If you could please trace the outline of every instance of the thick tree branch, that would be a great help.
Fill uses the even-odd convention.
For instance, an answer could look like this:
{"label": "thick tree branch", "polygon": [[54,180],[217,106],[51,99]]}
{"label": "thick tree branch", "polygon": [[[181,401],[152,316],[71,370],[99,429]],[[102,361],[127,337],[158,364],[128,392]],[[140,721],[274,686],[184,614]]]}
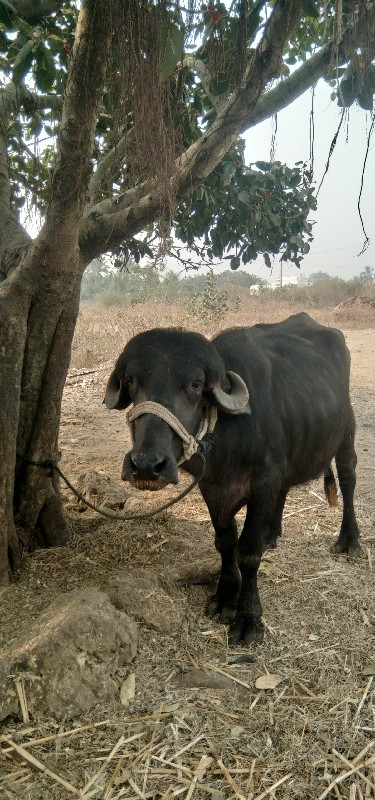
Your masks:
{"label": "thick tree branch", "polygon": [[[319,79],[327,75],[330,70],[333,48],[333,42],[329,42],[300,66],[287,78],[282,80],[272,89],[264,94],[249,117],[241,133],[269,118],[288,106],[308,89],[315,85]],[[339,64],[343,63],[349,56],[349,40],[346,36],[339,47]]]}
{"label": "thick tree branch", "polygon": [[13,258],[5,258],[5,247],[8,253],[14,249],[18,250],[28,244],[30,239],[12,211],[11,204],[11,189],[8,165],[7,140],[7,128],[10,120],[18,109],[16,87],[11,81],[0,93],[0,269],[2,274],[7,274],[13,263]]}
{"label": "thick tree branch", "polygon": [[52,181],[51,201],[46,216],[46,221],[38,238],[43,239],[50,234],[49,247],[54,236],[58,237],[60,247],[65,234],[70,243],[74,240],[83,211],[90,174],[98,107],[105,77],[111,16],[110,7],[105,0],[84,0],[79,13],[71,62],[68,74],[58,141],[58,149],[57,162]]}
{"label": "thick tree branch", "polygon": [[0,91],[0,209],[6,209],[10,210],[10,205],[11,193],[9,172],[8,168],[7,145],[7,129],[9,122],[13,115],[17,112],[18,108],[16,98],[15,85],[11,81],[5,88]]}
{"label": "thick tree branch", "polygon": [[63,104],[63,98],[59,95],[51,94],[45,95],[41,95],[31,91],[23,84],[18,84],[17,89],[19,100],[19,105],[24,109],[25,113],[31,115],[38,111],[41,111],[47,109],[53,109],[59,112],[62,110]]}

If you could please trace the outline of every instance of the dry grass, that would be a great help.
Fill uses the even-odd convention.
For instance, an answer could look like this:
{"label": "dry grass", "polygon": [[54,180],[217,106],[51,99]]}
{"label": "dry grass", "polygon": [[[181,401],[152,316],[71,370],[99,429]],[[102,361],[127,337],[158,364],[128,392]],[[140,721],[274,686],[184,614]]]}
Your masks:
{"label": "dry grass", "polygon": [[[63,798],[89,784],[85,797],[187,797],[190,790],[197,798],[218,793],[224,798],[240,797],[319,798],[337,780],[327,797],[374,797],[375,765],[375,697],[372,679],[363,675],[363,669],[373,658],[374,623],[372,562],[375,556],[372,518],[364,501],[359,508],[364,558],[355,563],[329,555],[329,545],[337,532],[339,518],[305,487],[292,493],[286,509],[285,532],[277,551],[265,555],[260,572],[260,588],[268,634],[262,647],[257,648],[255,664],[233,663],[234,653],[227,649],[225,628],[201,615],[210,587],[171,588],[177,604],[184,612],[185,623],[178,637],[167,637],[141,626],[140,646],[134,669],[136,676],[136,696],[129,713],[118,704],[95,710],[88,718],[60,728],[47,721],[29,725],[9,723],[3,731],[20,748],[22,765],[14,760],[14,747],[7,742],[3,746],[3,788],[26,798]],[[59,551],[39,552],[30,558],[21,582],[12,587],[3,599],[3,609],[10,625],[22,606],[23,626],[62,590],[92,585],[105,587],[111,574],[149,565],[164,577],[170,568],[212,551],[212,542],[204,507],[199,496],[185,500],[178,517],[171,513],[147,526],[110,524],[86,515],[75,515],[73,546]],[[193,666],[234,677],[235,686],[228,690],[174,688],[174,677]],[[269,671],[282,679],[274,690],[256,690],[254,680]],[[30,772],[24,751],[35,756],[37,772]],[[206,771],[199,780],[203,756]],[[57,783],[56,774],[71,787]],[[33,687],[26,685],[26,697]]]}
{"label": "dry grass", "polygon": [[[147,523],[107,522],[90,513],[70,512],[74,535],[71,547],[37,552],[28,558],[20,579],[2,594],[2,642],[13,640],[62,591],[89,586],[105,589],[112,575],[144,567],[157,571],[185,620],[178,635],[163,635],[141,623],[138,656],[128,671],[135,671],[136,689],[134,700],[126,710],[119,702],[95,708],[88,716],[61,726],[48,719],[28,719],[28,698],[34,687],[28,682],[18,688],[24,722],[8,720],[3,726],[0,765],[0,797],[27,800],[64,800],[71,796],[102,799],[219,800],[319,800],[337,798],[364,800],[375,797],[375,680],[362,672],[374,660],[375,626],[374,587],[375,542],[373,489],[374,441],[373,383],[368,358],[375,337],[369,330],[368,340],[353,333],[356,357],[354,396],[359,429],[360,461],[357,506],[363,554],[357,562],[329,554],[329,547],[338,531],[340,516],[323,501],[321,481],[290,492],[285,510],[283,535],[277,548],[263,557],[259,578],[267,634],[263,645],[254,650],[255,663],[234,661],[244,650],[228,651],[226,628],[204,617],[203,608],[214,586],[195,585],[179,588],[168,579],[173,569],[214,556],[213,537],[207,510],[197,491],[187,497],[178,507]],[[117,441],[125,437],[123,416],[103,412],[100,403],[106,376],[127,337],[155,322],[155,307],[125,310],[90,309],[81,316],[74,351],[73,365],[96,370],[71,381],[66,390],[62,434],[65,467],[73,477],[90,468],[102,468],[116,479],[122,455]],[[174,684],[180,674],[194,667],[233,678],[233,687],[226,689],[180,689]],[[245,324],[244,313],[255,321],[285,317],[285,308],[263,308],[255,297],[246,311],[224,324]],[[256,689],[255,679],[269,673],[281,678],[274,689]],[[168,308],[163,318],[158,307],[160,324],[181,324],[180,310]],[[155,496],[142,495],[143,504],[155,504]],[[163,502],[173,490],[165,489],[156,499]]]}
{"label": "dry grass", "polygon": [[[295,290],[276,297],[275,293],[267,292],[258,296],[251,295],[247,290],[237,287],[230,292],[230,309],[221,322],[202,321],[195,318],[179,305],[169,305],[149,302],[126,308],[93,306],[83,306],[79,317],[76,334],[73,346],[72,367],[80,369],[97,365],[115,357],[130,337],[147,328],[159,325],[170,326],[178,326],[199,331],[208,337],[212,336],[224,327],[250,325],[262,322],[275,322],[300,311],[311,313],[320,323],[359,329],[375,327],[375,302],[370,288],[363,290],[368,302],[362,302],[356,298],[336,307],[328,301],[326,306],[322,305],[322,300],[309,295],[314,287],[307,287],[306,291],[292,287],[285,288]],[[240,311],[234,311],[235,299],[238,294],[241,299]]]}

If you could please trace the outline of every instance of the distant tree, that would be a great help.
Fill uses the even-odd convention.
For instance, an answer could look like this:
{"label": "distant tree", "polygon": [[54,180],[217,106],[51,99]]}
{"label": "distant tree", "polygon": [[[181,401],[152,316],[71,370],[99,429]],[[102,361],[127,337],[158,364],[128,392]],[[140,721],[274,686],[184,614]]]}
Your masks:
{"label": "distant tree", "polygon": [[177,274],[170,269],[165,275],[162,282],[162,289],[163,297],[164,301],[172,303],[176,302],[180,299],[182,291],[182,282],[179,278]]}
{"label": "distant tree", "polygon": [[202,292],[194,294],[187,304],[187,308],[195,317],[204,321],[219,321],[228,310],[228,293],[225,291],[220,291],[219,286],[218,276],[210,267],[204,279],[204,288]]}
{"label": "distant tree", "polygon": [[318,282],[331,280],[333,278],[328,273],[321,271],[317,271],[319,272],[312,273],[309,277],[309,282],[313,284]]}
{"label": "distant tree", "polygon": [[226,270],[218,275],[218,280],[222,283],[227,283],[248,288],[255,285],[260,285],[262,286],[267,285],[267,281],[254,275],[241,270],[235,272],[232,270]]}
{"label": "distant tree", "polygon": [[366,286],[371,285],[375,283],[375,269],[367,265],[362,272],[355,279],[360,283]]}
{"label": "distant tree", "polygon": [[92,301],[98,294],[104,290],[108,282],[110,267],[99,259],[94,259],[88,267],[83,278],[81,286],[81,300],[86,301]]}

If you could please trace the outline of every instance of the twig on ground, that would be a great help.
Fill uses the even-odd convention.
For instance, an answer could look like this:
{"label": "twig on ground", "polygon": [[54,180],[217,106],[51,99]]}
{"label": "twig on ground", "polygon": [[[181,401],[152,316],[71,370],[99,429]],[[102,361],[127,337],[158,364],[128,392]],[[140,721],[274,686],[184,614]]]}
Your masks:
{"label": "twig on ground", "polygon": [[274,793],[275,789],[281,785],[292,777],[292,773],[288,773],[288,774],[284,776],[273,784],[273,785],[269,787],[263,792],[255,797],[254,800],[261,800],[271,794]]}
{"label": "twig on ground", "polygon": [[9,745],[22,759],[26,761],[32,766],[52,779],[56,783],[58,783],[63,786],[68,791],[78,797],[81,797],[81,793],[79,789],[56,773],[50,769],[38,759],[29,753],[23,747],[18,745],[12,740],[8,740]]}
{"label": "twig on ground", "polygon": [[235,781],[230,774],[228,770],[220,759],[218,759],[217,764],[219,768],[225,777],[228,783],[233,790],[238,800],[246,800],[246,799],[242,792]]}
{"label": "twig on ground", "polygon": [[372,684],[374,677],[375,676],[371,676],[369,679],[363,694],[361,700],[355,713],[353,717],[353,723],[354,723],[360,713]]}

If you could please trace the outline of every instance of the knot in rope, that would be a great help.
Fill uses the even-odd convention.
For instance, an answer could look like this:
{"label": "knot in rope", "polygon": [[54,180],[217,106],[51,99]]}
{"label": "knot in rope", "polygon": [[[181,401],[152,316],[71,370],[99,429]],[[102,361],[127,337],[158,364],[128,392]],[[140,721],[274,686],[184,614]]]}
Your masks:
{"label": "knot in rope", "polygon": [[175,415],[164,406],[154,401],[145,401],[132,408],[126,415],[127,422],[130,428],[132,437],[134,444],[134,425],[135,419],[144,414],[152,414],[160,418],[168,424],[177,434],[181,438],[183,445],[183,454],[179,460],[179,464],[189,460],[202,446],[202,439],[208,434],[212,434],[216,424],[217,418],[217,410],[215,406],[207,406],[204,411],[204,415],[197,434],[194,436],[189,433]]}

